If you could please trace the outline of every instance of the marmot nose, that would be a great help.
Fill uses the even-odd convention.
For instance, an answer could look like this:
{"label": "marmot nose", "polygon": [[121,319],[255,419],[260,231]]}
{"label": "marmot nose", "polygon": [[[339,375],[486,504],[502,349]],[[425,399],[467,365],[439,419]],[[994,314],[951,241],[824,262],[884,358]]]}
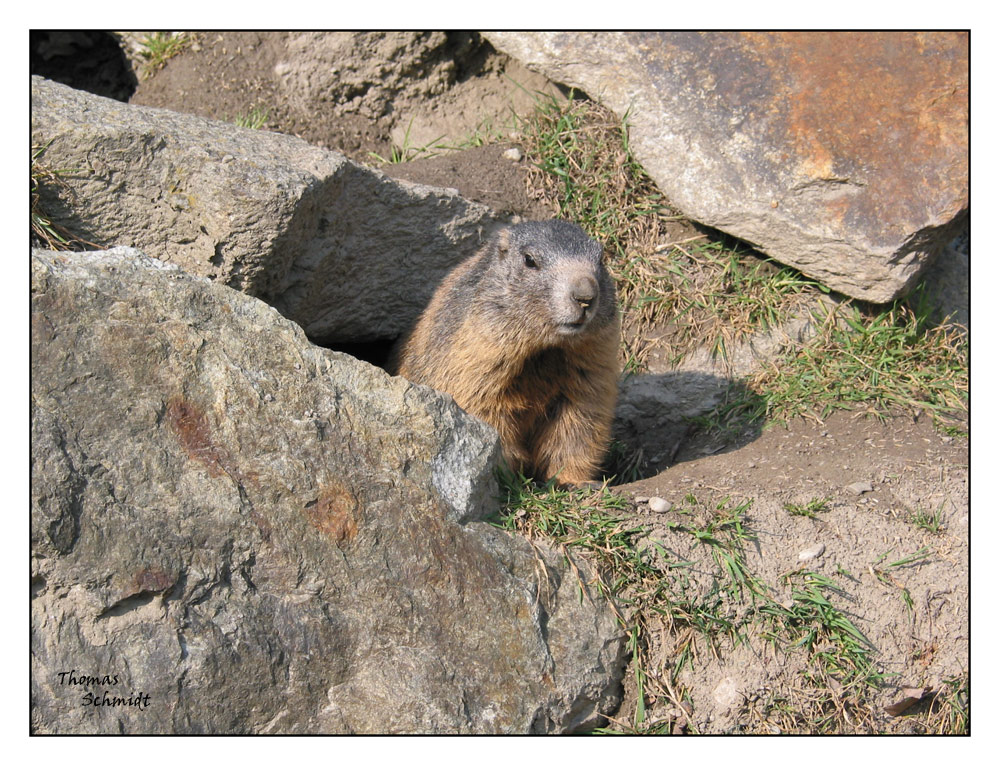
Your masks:
{"label": "marmot nose", "polygon": [[575,300],[585,307],[590,305],[598,295],[598,285],[595,279],[589,275],[579,275],[573,281],[571,285],[571,294],[574,300]]}

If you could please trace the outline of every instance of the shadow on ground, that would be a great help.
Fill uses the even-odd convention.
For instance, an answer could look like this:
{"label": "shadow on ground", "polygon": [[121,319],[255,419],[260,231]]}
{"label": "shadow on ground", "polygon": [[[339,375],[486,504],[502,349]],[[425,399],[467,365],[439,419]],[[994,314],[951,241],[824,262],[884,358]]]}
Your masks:
{"label": "shadow on ground", "polygon": [[[750,443],[760,436],[763,421],[740,417],[741,410],[753,411],[760,398],[740,381],[696,371],[674,371],[669,373],[628,376],[622,383],[613,432],[614,442],[605,466],[606,476],[615,476],[613,483],[626,483],[652,477],[673,465],[705,456],[733,451]],[[712,427],[721,421],[725,421],[724,427]]]}

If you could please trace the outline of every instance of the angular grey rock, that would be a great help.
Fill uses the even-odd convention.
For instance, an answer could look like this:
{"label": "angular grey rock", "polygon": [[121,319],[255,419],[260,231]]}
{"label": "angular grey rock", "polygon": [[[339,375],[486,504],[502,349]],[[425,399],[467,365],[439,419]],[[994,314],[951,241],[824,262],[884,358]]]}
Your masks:
{"label": "angular grey rock", "polygon": [[343,105],[346,111],[357,113],[372,120],[393,113],[395,96],[404,89],[414,90],[428,99],[441,93],[456,78],[455,65],[450,57],[442,54],[448,43],[447,35],[441,31],[361,31],[306,32],[270,33],[283,39],[283,45],[278,46],[279,60],[274,67],[275,78],[284,99],[304,116],[313,113],[315,103],[327,101]]}
{"label": "angular grey rock", "polygon": [[496,218],[488,208],[465,200],[455,192],[398,181],[296,138],[149,107],[129,106],[32,76],[32,145],[45,148],[39,161],[59,172],[60,183],[42,184],[41,201],[46,213],[77,236],[104,246],[125,245],[140,248],[149,255],[266,300],[303,327],[313,341],[330,344],[394,338],[409,328],[448,269],[477,250]]}
{"label": "angular grey rock", "polygon": [[593,726],[619,703],[624,647],[616,621],[599,595],[583,585],[561,556],[479,521],[497,508],[492,469],[499,455],[495,432],[462,412],[448,398],[359,361],[309,344],[301,329],[258,300],[123,247],[102,253],[32,254],[31,729],[40,733],[560,732]]}
{"label": "angular grey rock", "polygon": [[853,494],[859,496],[873,491],[873,486],[871,482],[865,481],[858,481],[846,486],[846,489]]}
{"label": "angular grey rock", "polygon": [[630,121],[630,147],[665,195],[688,216],[748,241],[767,254],[852,297],[881,303],[903,295],[965,220],[968,207],[968,34],[963,32],[911,33],[862,33],[484,32],[494,46],[557,82],[577,87]]}

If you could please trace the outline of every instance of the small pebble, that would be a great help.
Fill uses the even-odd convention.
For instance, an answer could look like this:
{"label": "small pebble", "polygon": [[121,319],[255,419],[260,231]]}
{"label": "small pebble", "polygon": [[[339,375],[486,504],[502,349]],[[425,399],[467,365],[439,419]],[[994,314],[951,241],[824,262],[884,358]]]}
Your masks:
{"label": "small pebble", "polygon": [[727,676],[717,685],[713,691],[713,699],[719,709],[723,711],[731,709],[738,704],[742,699],[739,689],[737,680],[731,676]]}
{"label": "small pebble", "polygon": [[637,504],[641,504],[648,503],[650,498],[645,496],[634,496],[634,500]]}
{"label": "small pebble", "polygon": [[873,485],[869,482],[856,482],[847,486],[846,489],[854,494],[859,496],[867,492],[873,491]]}
{"label": "small pebble", "polygon": [[514,162],[518,162],[522,159],[522,155],[521,151],[516,146],[507,150],[503,153],[503,157]]}
{"label": "small pebble", "polygon": [[825,546],[822,542],[815,545],[802,551],[798,554],[798,560],[801,562],[811,560],[820,557],[825,551]]}
{"label": "small pebble", "polygon": [[664,513],[670,511],[672,507],[672,503],[660,497],[653,497],[649,499],[649,506],[652,511],[658,513]]}

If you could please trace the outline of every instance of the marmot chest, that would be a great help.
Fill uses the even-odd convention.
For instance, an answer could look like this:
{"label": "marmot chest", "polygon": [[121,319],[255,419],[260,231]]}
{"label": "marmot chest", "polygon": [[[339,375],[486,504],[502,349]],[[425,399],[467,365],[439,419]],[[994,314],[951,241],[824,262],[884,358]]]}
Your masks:
{"label": "marmot chest", "polygon": [[562,404],[575,388],[573,376],[582,374],[572,366],[563,350],[556,348],[538,352],[527,360],[520,372],[512,378],[502,392],[502,408],[515,417],[525,426],[529,428],[538,421],[552,419]]}

